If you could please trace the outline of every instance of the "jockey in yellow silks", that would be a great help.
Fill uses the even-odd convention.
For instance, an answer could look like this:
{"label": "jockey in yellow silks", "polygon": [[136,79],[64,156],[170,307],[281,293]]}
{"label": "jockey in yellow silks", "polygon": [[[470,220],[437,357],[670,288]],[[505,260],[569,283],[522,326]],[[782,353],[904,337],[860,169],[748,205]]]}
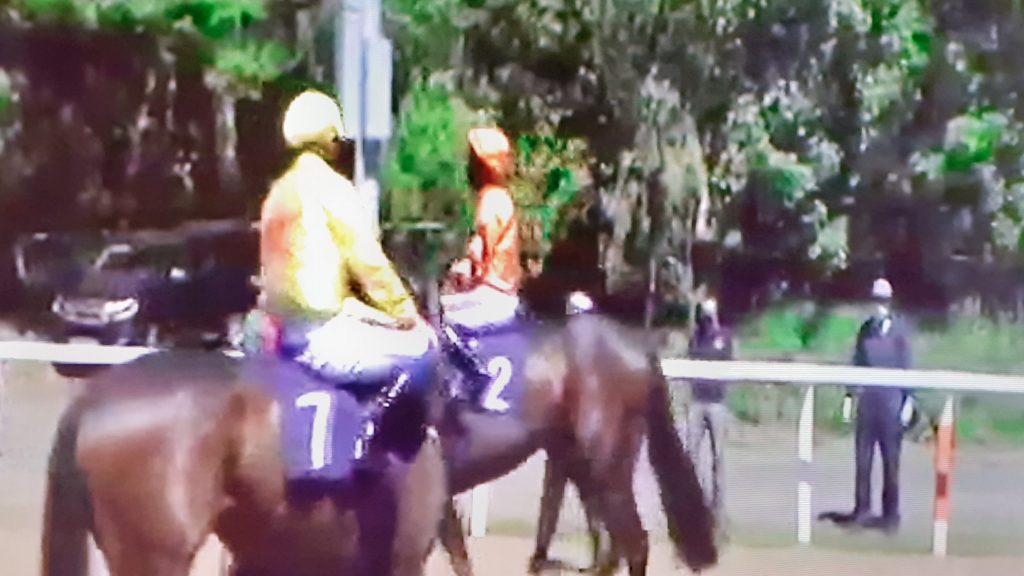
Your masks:
{"label": "jockey in yellow silks", "polygon": [[[373,438],[380,419],[397,398],[406,393],[423,395],[433,384],[436,372],[437,350],[434,331],[419,315],[414,299],[406,289],[380,244],[371,214],[352,182],[334,169],[330,163],[338,154],[344,133],[341,110],[335,101],[320,92],[306,91],[295,98],[288,107],[283,119],[283,134],[288,147],[298,154],[286,172],[275,181],[262,206],[260,251],[263,291],[260,305],[278,328],[279,351],[332,382],[354,387],[383,386],[367,416],[354,459],[365,464],[375,454]],[[357,285],[366,302],[354,295],[351,286]]]}

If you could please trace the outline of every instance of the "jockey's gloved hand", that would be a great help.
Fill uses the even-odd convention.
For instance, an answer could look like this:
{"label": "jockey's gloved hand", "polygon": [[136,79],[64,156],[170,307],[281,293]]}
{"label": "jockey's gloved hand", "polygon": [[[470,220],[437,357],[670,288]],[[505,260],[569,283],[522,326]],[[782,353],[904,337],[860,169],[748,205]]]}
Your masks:
{"label": "jockey's gloved hand", "polygon": [[395,325],[398,329],[405,330],[422,330],[428,337],[432,346],[436,347],[438,344],[437,334],[433,326],[420,316],[414,316],[404,317],[396,319]]}
{"label": "jockey's gloved hand", "polygon": [[842,405],[841,414],[844,423],[848,423],[852,420],[853,402],[853,397],[849,394],[845,394]]}
{"label": "jockey's gloved hand", "polygon": [[413,316],[409,317],[396,318],[395,325],[398,329],[405,330],[413,330],[422,323],[418,317]]}
{"label": "jockey's gloved hand", "polygon": [[912,396],[907,396],[905,399],[900,412],[900,419],[903,426],[906,427],[911,424],[915,409],[915,403]]}

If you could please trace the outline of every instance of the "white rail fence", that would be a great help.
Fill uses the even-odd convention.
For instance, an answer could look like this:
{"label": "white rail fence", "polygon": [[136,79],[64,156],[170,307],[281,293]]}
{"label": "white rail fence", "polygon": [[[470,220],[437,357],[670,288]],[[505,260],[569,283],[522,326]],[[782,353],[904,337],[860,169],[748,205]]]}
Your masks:
{"label": "white rail fence", "polygon": [[[797,363],[757,362],[730,362],[666,359],[661,363],[666,376],[673,380],[699,378],[738,382],[806,384],[797,430],[797,457],[801,463],[797,491],[797,541],[808,545],[812,538],[812,506],[813,488],[809,474],[813,463],[814,385],[836,385],[934,389],[950,393],[961,391],[1023,394],[1024,390],[1024,377],[931,370],[897,370]],[[156,350],[143,347],[122,347],[85,344],[59,344],[36,342],[0,342],[0,426],[4,407],[3,362],[8,361],[34,361],[71,364],[110,365],[128,362]],[[938,438],[936,463],[939,476],[933,525],[933,554],[944,557],[947,550],[948,528],[948,476],[952,458],[953,396],[948,394],[942,414]],[[485,484],[471,493],[470,535],[481,536],[486,533],[489,490]]]}

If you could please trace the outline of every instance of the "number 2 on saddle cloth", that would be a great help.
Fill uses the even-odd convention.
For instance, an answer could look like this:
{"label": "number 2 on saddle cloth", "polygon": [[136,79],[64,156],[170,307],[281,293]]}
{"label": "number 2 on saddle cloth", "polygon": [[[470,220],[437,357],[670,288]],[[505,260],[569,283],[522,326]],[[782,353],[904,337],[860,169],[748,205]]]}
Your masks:
{"label": "number 2 on saddle cloth", "polygon": [[530,322],[521,319],[497,327],[475,330],[454,325],[448,326],[459,340],[479,361],[486,370],[490,377],[483,389],[473,391],[482,407],[490,412],[503,413],[515,412],[521,407],[525,388],[522,376],[529,345],[535,329]]}

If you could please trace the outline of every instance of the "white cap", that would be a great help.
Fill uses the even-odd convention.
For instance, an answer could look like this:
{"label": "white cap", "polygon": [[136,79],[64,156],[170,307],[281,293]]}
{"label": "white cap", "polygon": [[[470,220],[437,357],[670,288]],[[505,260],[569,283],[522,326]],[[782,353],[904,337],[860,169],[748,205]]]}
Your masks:
{"label": "white cap", "polygon": [[871,295],[873,298],[890,299],[893,297],[893,288],[889,281],[883,278],[877,278],[872,285]]}
{"label": "white cap", "polygon": [[706,314],[710,316],[717,316],[717,301],[713,298],[707,298],[702,304],[702,311]]}
{"label": "white cap", "polygon": [[593,301],[585,292],[579,291],[574,291],[569,296],[566,308],[569,315],[578,314],[590,311],[594,309],[594,305]]}

